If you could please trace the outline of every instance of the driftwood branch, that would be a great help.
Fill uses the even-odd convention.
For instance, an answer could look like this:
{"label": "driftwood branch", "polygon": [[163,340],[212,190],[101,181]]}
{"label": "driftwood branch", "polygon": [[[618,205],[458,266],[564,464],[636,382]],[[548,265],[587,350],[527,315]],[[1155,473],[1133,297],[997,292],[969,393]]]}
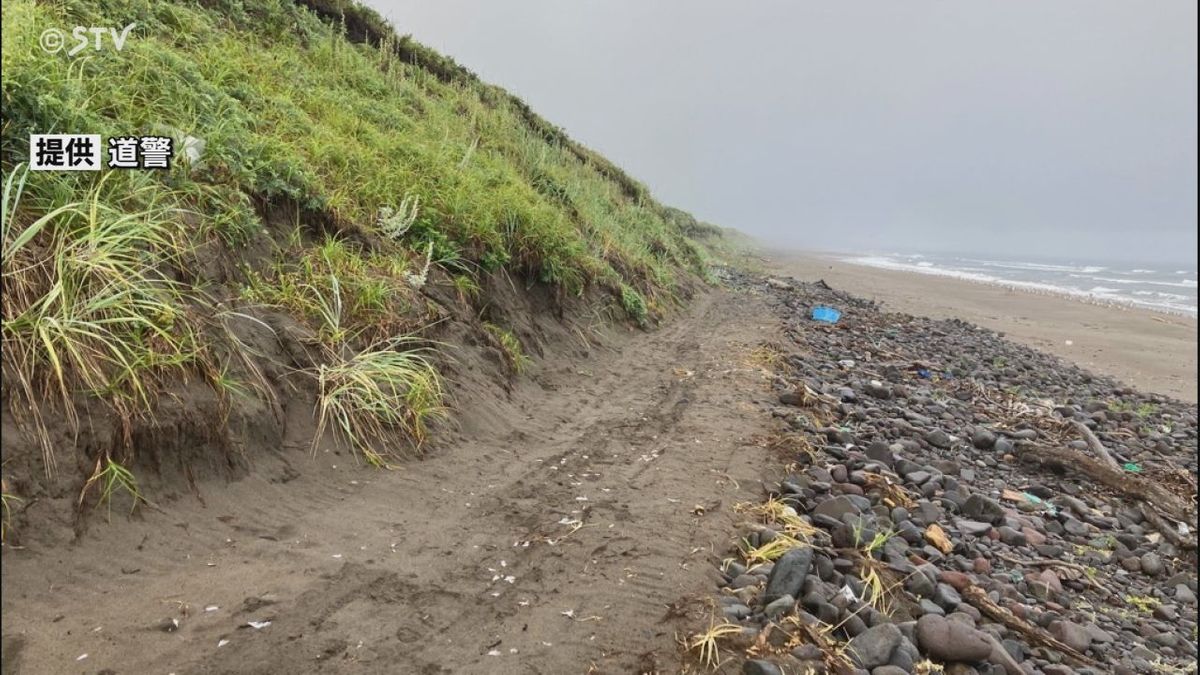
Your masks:
{"label": "driftwood branch", "polygon": [[1101,442],[1097,436],[1084,424],[1076,420],[1070,420],[1071,424],[1083,437],[1089,448],[1107,464],[1112,468],[1119,471],[1121,467],[1113,458],[1107,449]]}
{"label": "driftwood branch", "polygon": [[1147,504],[1142,504],[1140,510],[1144,518],[1152,525],[1171,543],[1181,550],[1193,550],[1197,548],[1197,540],[1190,538],[1185,538],[1151,506]]}
{"label": "driftwood branch", "polygon": [[967,587],[961,595],[984,615],[1011,630],[1022,635],[1032,643],[1050,648],[1061,653],[1067,658],[1078,663],[1095,668],[1102,668],[1101,664],[1060,641],[1041,628],[1028,623],[991,601],[981,587]]}
{"label": "driftwood branch", "polygon": [[1160,485],[1069,448],[1028,445],[1019,450],[1021,459],[1070,474],[1080,474],[1133,500],[1150,505],[1173,519],[1186,522],[1191,520],[1191,509],[1185,501]]}

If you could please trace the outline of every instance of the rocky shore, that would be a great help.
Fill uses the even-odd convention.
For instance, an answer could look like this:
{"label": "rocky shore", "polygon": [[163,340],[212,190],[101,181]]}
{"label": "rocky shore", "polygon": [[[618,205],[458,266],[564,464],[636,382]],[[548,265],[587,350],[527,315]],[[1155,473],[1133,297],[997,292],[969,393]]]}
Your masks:
{"label": "rocky shore", "polygon": [[[688,653],[708,666],[750,674],[807,673],[946,673],[1025,674],[1196,672],[1197,600],[1196,533],[1197,407],[1176,400],[1143,394],[964,322],[892,314],[823,284],[727,273],[730,286],[767,295],[785,324],[786,344],[768,345],[763,358],[774,373],[776,428],[762,443],[775,450],[787,469],[760,503],[738,505],[746,520],[745,534],[723,562],[711,623],[687,638]],[[835,306],[843,315],[835,325],[813,321],[809,312],[817,305]]]}

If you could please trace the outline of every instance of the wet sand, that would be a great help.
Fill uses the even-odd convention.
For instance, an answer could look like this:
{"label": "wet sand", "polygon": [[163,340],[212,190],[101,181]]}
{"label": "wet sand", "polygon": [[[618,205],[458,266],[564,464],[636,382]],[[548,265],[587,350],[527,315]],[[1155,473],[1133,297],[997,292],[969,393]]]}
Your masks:
{"label": "wet sand", "polygon": [[938,318],[959,318],[1006,334],[1009,338],[1070,360],[1093,372],[1112,376],[1144,391],[1168,395],[1193,403],[1197,401],[1197,320],[1132,308],[1097,305],[1070,298],[1048,295],[943,277],[875,268],[843,262],[831,255],[821,254],[773,252],[765,256],[764,267],[774,273],[791,275],[803,280],[823,279],[835,288],[882,302],[888,309]]}

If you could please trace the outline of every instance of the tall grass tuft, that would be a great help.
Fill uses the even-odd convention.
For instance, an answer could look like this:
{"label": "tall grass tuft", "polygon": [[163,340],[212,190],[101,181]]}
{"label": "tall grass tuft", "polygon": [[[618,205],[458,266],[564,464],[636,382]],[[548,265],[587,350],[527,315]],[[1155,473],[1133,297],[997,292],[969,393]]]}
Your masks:
{"label": "tall grass tuft", "polygon": [[73,428],[79,428],[73,399],[78,391],[101,395],[126,417],[149,407],[154,373],[187,362],[195,356],[195,338],[185,314],[189,290],[163,273],[167,261],[177,264],[185,245],[176,235],[172,209],[156,202],[152,189],[135,190],[125,198],[134,201],[146,197],[140,209],[118,208],[104,190],[107,173],[82,199],[52,208],[20,208],[27,175],[21,166],[5,180],[1,218],[3,245],[3,362],[5,375],[14,381],[42,445],[47,474],[53,475],[56,463],[46,424],[48,401],[57,400]]}
{"label": "tall grass tuft", "polygon": [[122,491],[131,498],[130,514],[140,505],[149,503],[140,492],[136,478],[130,470],[113,459],[107,453],[98,458],[92,474],[85,483],[78,498],[78,504],[81,508],[85,499],[95,486],[98,491],[98,505],[105,505],[108,510],[108,516],[111,520],[112,498]]}
{"label": "tall grass tuft", "polygon": [[620,297],[622,306],[629,317],[642,327],[647,326],[649,314],[645,299],[638,291],[627,285],[622,285],[620,289]]}
{"label": "tall grass tuft", "polygon": [[531,359],[525,353],[520,339],[510,331],[492,323],[485,323],[483,325],[486,331],[496,339],[505,357],[507,363],[513,374],[521,375],[531,363]]}
{"label": "tall grass tuft", "polygon": [[444,417],[443,387],[440,375],[429,359],[430,349],[412,346],[415,340],[411,338],[398,338],[345,358],[332,353],[330,362],[317,366],[315,376],[318,384],[317,427],[312,447],[314,453],[326,431],[331,430],[373,466],[387,466],[389,451],[384,448],[388,430],[401,431],[418,446],[426,438],[429,422]]}

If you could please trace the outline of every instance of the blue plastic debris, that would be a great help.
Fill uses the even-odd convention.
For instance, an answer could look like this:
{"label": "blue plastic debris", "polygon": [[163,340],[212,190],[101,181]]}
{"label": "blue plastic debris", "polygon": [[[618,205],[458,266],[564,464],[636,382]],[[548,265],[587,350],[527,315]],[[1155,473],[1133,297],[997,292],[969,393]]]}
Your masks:
{"label": "blue plastic debris", "polygon": [[931,379],[932,375],[928,369],[920,368],[916,371],[917,376],[921,379]]}
{"label": "blue plastic debris", "polygon": [[812,319],[817,321],[834,324],[841,318],[841,312],[834,308],[826,306],[818,306],[813,308],[811,315]]}

